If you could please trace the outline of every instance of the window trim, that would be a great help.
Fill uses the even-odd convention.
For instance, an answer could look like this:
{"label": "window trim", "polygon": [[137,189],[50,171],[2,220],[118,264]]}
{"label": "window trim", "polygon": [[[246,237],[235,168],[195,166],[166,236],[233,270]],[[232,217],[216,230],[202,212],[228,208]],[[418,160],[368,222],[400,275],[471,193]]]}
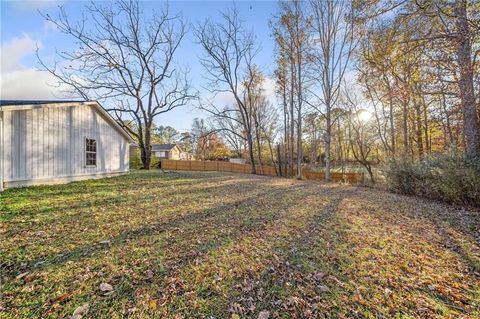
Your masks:
{"label": "window trim", "polygon": [[[93,138],[85,137],[84,140],[84,159],[85,167],[97,167],[97,156],[98,152],[97,148],[98,146],[97,139]],[[87,151],[87,144],[88,140],[93,140],[95,143],[95,151]],[[87,154],[93,154],[91,153],[95,154],[95,164],[88,164],[87,161]]]}

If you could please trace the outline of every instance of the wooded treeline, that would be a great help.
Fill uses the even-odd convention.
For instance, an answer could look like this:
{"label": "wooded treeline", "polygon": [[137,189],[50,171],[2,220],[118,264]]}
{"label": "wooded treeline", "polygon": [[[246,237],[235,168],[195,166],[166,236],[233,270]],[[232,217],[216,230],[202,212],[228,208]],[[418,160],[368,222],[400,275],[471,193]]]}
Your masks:
{"label": "wooded treeline", "polygon": [[[278,120],[270,126],[275,129],[264,135],[254,134],[248,123],[237,127],[220,125],[221,129],[241,136],[246,139],[253,138],[252,144],[247,145],[251,162],[260,165],[266,161],[281,167],[281,174],[302,177],[302,166],[308,165],[325,169],[328,180],[332,166],[346,169],[354,163],[364,167],[374,182],[372,166],[384,161],[418,161],[435,154],[446,154],[473,159],[480,157],[480,142],[479,11],[478,3],[464,0],[448,1],[312,1],[279,2],[278,12],[271,20],[272,35],[276,43],[276,68],[274,74],[277,92],[276,112]],[[241,111],[242,107],[232,105],[213,114],[217,121],[229,112]],[[276,147],[263,150],[253,147],[255,139],[262,143],[276,141]],[[245,64],[244,81],[251,79],[252,58]],[[247,99],[258,95],[258,89],[252,94],[248,88],[241,91]],[[227,21],[232,18],[238,20],[237,12],[233,11],[224,15]],[[233,48],[243,50],[242,44],[233,42]],[[250,114],[256,113],[257,107],[254,103],[250,107]],[[237,31],[242,33],[249,29],[237,27]],[[236,72],[242,69],[240,64],[235,67]],[[233,83],[230,88],[240,88]],[[236,39],[225,35],[225,39]]]}

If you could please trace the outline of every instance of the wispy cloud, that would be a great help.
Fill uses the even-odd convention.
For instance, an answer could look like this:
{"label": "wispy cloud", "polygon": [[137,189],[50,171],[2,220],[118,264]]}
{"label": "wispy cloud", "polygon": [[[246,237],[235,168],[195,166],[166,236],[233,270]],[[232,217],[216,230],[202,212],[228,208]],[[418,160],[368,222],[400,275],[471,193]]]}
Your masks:
{"label": "wispy cloud", "polygon": [[64,1],[46,0],[29,0],[25,1],[21,0],[16,0],[18,1],[13,1],[13,3],[17,9],[22,10],[38,10],[50,8],[60,5]]}
{"label": "wispy cloud", "polygon": [[57,80],[49,73],[45,71],[41,71],[34,69],[24,69],[2,74],[0,80],[0,99],[40,99],[38,100],[47,99],[54,99],[61,98],[63,95],[59,88],[52,86]]}
{"label": "wispy cloud", "polygon": [[[225,106],[233,106],[236,102],[234,97],[231,92],[222,91],[216,94],[208,94],[208,92],[205,92],[203,103],[205,105],[211,104],[217,106],[215,107],[221,108]],[[265,77],[265,81],[263,83],[263,92],[268,102],[275,106],[278,103],[276,95],[275,80],[269,77]]]}
{"label": "wispy cloud", "polygon": [[62,94],[59,88],[51,85],[57,82],[55,78],[49,73],[45,71],[41,71],[31,67],[27,67],[22,64],[22,59],[27,56],[35,54],[37,45],[36,41],[26,34],[20,37],[16,37],[1,45],[0,52],[0,99],[52,99],[61,97]]}
{"label": "wispy cloud", "polygon": [[32,53],[36,48],[36,42],[30,36],[26,35],[22,35],[21,37],[15,37],[1,46],[0,55],[0,72],[3,73],[14,71],[22,68],[21,59],[27,55]]}

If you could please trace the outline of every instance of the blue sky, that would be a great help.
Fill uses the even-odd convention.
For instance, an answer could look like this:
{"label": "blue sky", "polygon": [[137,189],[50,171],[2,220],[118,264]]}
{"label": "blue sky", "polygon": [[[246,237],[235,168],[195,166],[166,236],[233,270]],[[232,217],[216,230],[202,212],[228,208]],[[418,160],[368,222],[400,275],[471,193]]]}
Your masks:
{"label": "blue sky", "polygon": [[[40,49],[40,55],[47,58],[53,56],[56,50],[73,49],[73,41],[60,33],[43,19],[37,11],[54,14],[59,4],[64,5],[67,11],[73,18],[79,17],[82,9],[89,2],[81,1],[1,1],[1,20],[0,24],[1,42],[0,97],[6,99],[42,99],[55,98],[55,89],[47,84],[52,82],[51,76],[37,70],[39,66],[35,54],[36,44]],[[254,31],[262,48],[257,57],[256,62],[269,77],[274,71],[274,44],[269,26],[269,21],[277,10],[277,3],[273,1],[236,1],[235,4],[246,26]],[[223,11],[233,6],[234,1],[170,1],[170,8],[172,12],[182,12],[185,19],[192,23],[200,22],[207,18],[217,19],[219,11]],[[191,71],[190,76],[193,86],[200,90],[203,83],[201,66],[198,62],[198,56],[202,53],[191,32],[186,37],[176,57],[178,62],[189,67]],[[160,116],[157,120],[157,125],[170,125],[180,130],[186,130],[190,128],[193,118],[207,116],[192,106],[185,106]],[[162,1],[147,1],[143,3],[145,10],[164,5]],[[273,81],[268,80],[266,91],[273,95]]]}

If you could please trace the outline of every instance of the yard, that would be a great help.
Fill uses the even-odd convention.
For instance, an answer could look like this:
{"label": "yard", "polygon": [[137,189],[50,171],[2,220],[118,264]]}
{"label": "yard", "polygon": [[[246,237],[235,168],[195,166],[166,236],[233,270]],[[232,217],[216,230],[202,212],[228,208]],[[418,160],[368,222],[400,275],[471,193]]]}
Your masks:
{"label": "yard", "polygon": [[0,195],[0,265],[1,277],[0,318],[68,318],[82,305],[89,305],[77,310],[85,318],[258,318],[323,318],[474,318],[480,316],[480,213],[417,198],[402,196],[365,188],[228,173],[138,171],[126,176],[61,185],[8,190]]}

